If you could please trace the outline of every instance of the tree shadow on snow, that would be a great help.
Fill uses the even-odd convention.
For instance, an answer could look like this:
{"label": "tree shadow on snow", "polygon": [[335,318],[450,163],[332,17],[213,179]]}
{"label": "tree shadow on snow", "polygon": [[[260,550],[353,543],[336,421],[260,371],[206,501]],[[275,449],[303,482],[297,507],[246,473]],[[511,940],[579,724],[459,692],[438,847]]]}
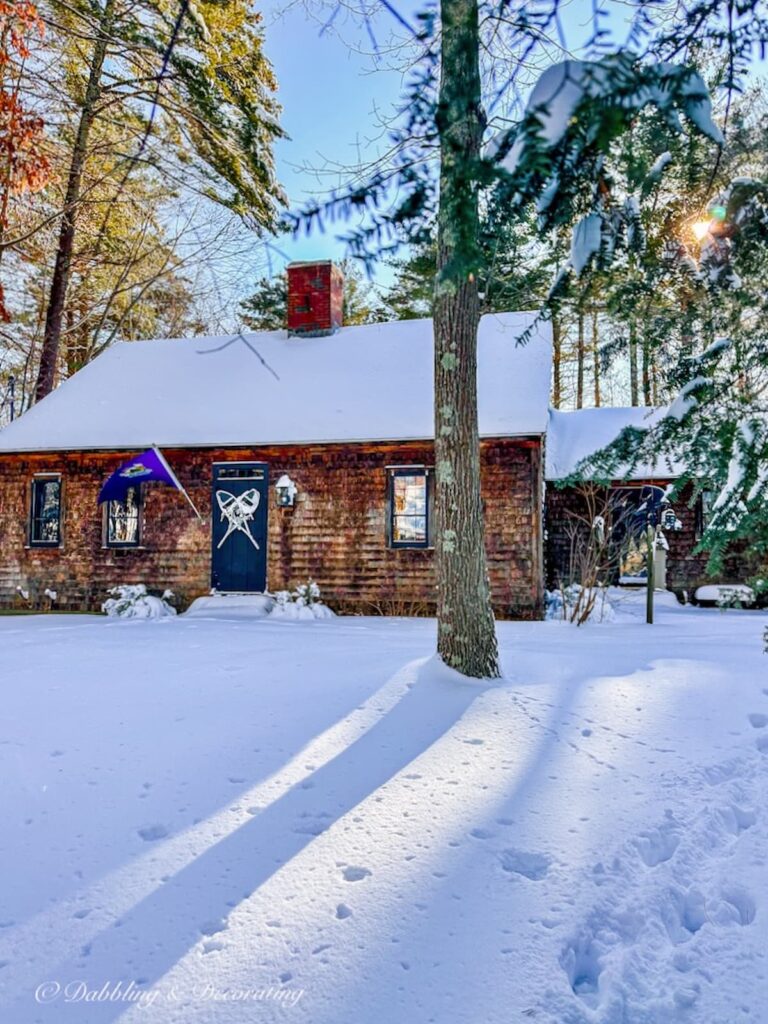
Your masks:
{"label": "tree shadow on snow", "polygon": [[[87,948],[56,969],[55,977],[65,979],[82,978],[90,985],[133,980],[146,989],[163,976],[195,945],[220,929],[229,913],[310,844],[314,838],[344,816],[440,739],[460,718],[485,688],[482,684],[464,683],[445,670],[436,672],[432,660],[419,667],[407,693],[377,723],[337,755],[229,835],[224,836],[108,928],[98,934]],[[56,1021],[69,1019],[82,1022],[85,1009],[89,1024],[108,1024],[126,1011],[126,1003],[54,1004]],[[30,991],[15,1006],[14,1024],[52,1020],[49,1010],[36,1004]]]}

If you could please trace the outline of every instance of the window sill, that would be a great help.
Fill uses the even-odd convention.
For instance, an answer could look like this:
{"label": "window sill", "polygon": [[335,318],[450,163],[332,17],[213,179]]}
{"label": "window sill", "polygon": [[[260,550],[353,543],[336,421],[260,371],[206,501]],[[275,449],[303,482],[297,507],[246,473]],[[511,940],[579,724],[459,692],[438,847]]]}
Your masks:
{"label": "window sill", "polygon": [[388,544],[388,549],[395,552],[400,551],[434,551],[435,549],[434,545],[399,544]]}

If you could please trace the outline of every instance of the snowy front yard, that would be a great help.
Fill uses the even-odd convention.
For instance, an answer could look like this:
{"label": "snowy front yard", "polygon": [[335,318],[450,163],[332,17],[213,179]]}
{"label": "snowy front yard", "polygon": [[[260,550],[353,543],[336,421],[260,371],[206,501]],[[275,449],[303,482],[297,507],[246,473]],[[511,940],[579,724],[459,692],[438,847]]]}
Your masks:
{"label": "snowy front yard", "polygon": [[2,711],[0,722],[0,1019],[11,1024],[303,1022],[310,1024],[504,1024],[528,1019],[549,1024],[730,1024],[768,1021],[768,657],[762,653],[763,614],[661,608],[654,628],[637,619],[577,630],[559,623],[502,623],[499,630],[508,682],[494,689],[460,683],[421,660],[432,651],[432,621],[338,619],[313,623],[188,619],[136,622],[57,616],[0,618]]}

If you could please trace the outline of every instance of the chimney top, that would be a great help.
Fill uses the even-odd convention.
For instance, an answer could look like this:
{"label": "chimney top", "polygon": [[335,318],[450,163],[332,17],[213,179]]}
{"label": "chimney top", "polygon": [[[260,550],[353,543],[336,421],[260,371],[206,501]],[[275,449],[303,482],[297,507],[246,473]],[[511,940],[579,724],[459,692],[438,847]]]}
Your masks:
{"label": "chimney top", "polygon": [[289,335],[304,336],[320,336],[334,334],[343,325],[343,273],[331,260],[317,261],[298,261],[290,263],[287,267],[288,293],[287,312],[287,329]]}

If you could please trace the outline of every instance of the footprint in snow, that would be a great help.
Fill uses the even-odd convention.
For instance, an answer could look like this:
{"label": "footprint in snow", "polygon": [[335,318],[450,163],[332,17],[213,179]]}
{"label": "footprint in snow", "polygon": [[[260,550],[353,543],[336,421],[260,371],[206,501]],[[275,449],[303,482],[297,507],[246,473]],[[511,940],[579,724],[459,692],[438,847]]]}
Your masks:
{"label": "footprint in snow", "polygon": [[735,804],[733,804],[727,807],[719,809],[717,813],[727,831],[735,835],[737,835],[753,826],[757,820],[757,815],[754,810],[747,808],[743,808]]}
{"label": "footprint in snow", "polygon": [[754,921],[757,910],[755,900],[742,886],[733,885],[724,888],[718,897],[709,899],[699,890],[693,887],[687,891],[673,890],[662,914],[662,919],[672,942],[676,945],[686,942],[706,924],[722,927],[728,927],[733,925],[748,926]]}
{"label": "footprint in snow", "polygon": [[303,835],[318,836],[327,830],[328,824],[321,821],[309,821],[298,824],[293,830],[294,834]]}
{"label": "footprint in snow", "polygon": [[761,713],[750,713],[748,716],[750,723],[755,729],[762,729],[768,726],[768,715]]}
{"label": "footprint in snow", "polygon": [[352,916],[353,912],[347,905],[342,903],[337,906],[336,911],[336,918],[340,920],[346,919]]}
{"label": "footprint in snow", "polygon": [[160,824],[157,824],[137,829],[138,834],[143,841],[148,842],[159,840],[168,836],[168,829],[164,826]]}
{"label": "footprint in snow", "polygon": [[706,899],[702,892],[693,886],[689,890],[671,889],[668,899],[662,909],[661,918],[671,942],[676,945],[686,942],[702,928],[707,921]]}
{"label": "footprint in snow", "polygon": [[212,936],[228,929],[228,924],[226,918],[220,918],[218,919],[213,919],[202,923],[199,927],[201,934],[208,936]]}
{"label": "footprint in snow", "polygon": [[547,874],[552,861],[549,857],[543,854],[522,851],[510,848],[501,852],[500,859],[502,868],[507,872],[520,875],[531,880],[537,881],[543,879]]}
{"label": "footprint in snow", "polygon": [[679,843],[679,837],[672,825],[667,824],[648,830],[636,837],[634,843],[643,862],[647,867],[652,868],[669,860],[673,855]]}
{"label": "footprint in snow", "polygon": [[344,868],[342,875],[345,881],[354,882],[362,880],[372,874],[370,870],[364,867],[348,866]]}
{"label": "footprint in snow", "polygon": [[481,840],[485,840],[493,837],[493,833],[485,829],[481,828],[477,828],[470,831],[470,836],[476,839]]}
{"label": "footprint in snow", "polygon": [[589,1005],[595,1005],[599,988],[599,981],[602,970],[599,947],[591,930],[587,929],[567,943],[560,956],[560,964],[567,977],[573,992]]}
{"label": "footprint in snow", "polygon": [[714,923],[726,925],[734,922],[741,926],[747,926],[753,922],[757,911],[756,904],[750,893],[740,886],[734,885],[721,890],[721,904],[715,906],[710,913],[710,918]]}
{"label": "footprint in snow", "polygon": [[681,1009],[688,1009],[695,1005],[699,998],[700,994],[700,985],[694,982],[692,985],[675,991],[673,997],[675,1004]]}

